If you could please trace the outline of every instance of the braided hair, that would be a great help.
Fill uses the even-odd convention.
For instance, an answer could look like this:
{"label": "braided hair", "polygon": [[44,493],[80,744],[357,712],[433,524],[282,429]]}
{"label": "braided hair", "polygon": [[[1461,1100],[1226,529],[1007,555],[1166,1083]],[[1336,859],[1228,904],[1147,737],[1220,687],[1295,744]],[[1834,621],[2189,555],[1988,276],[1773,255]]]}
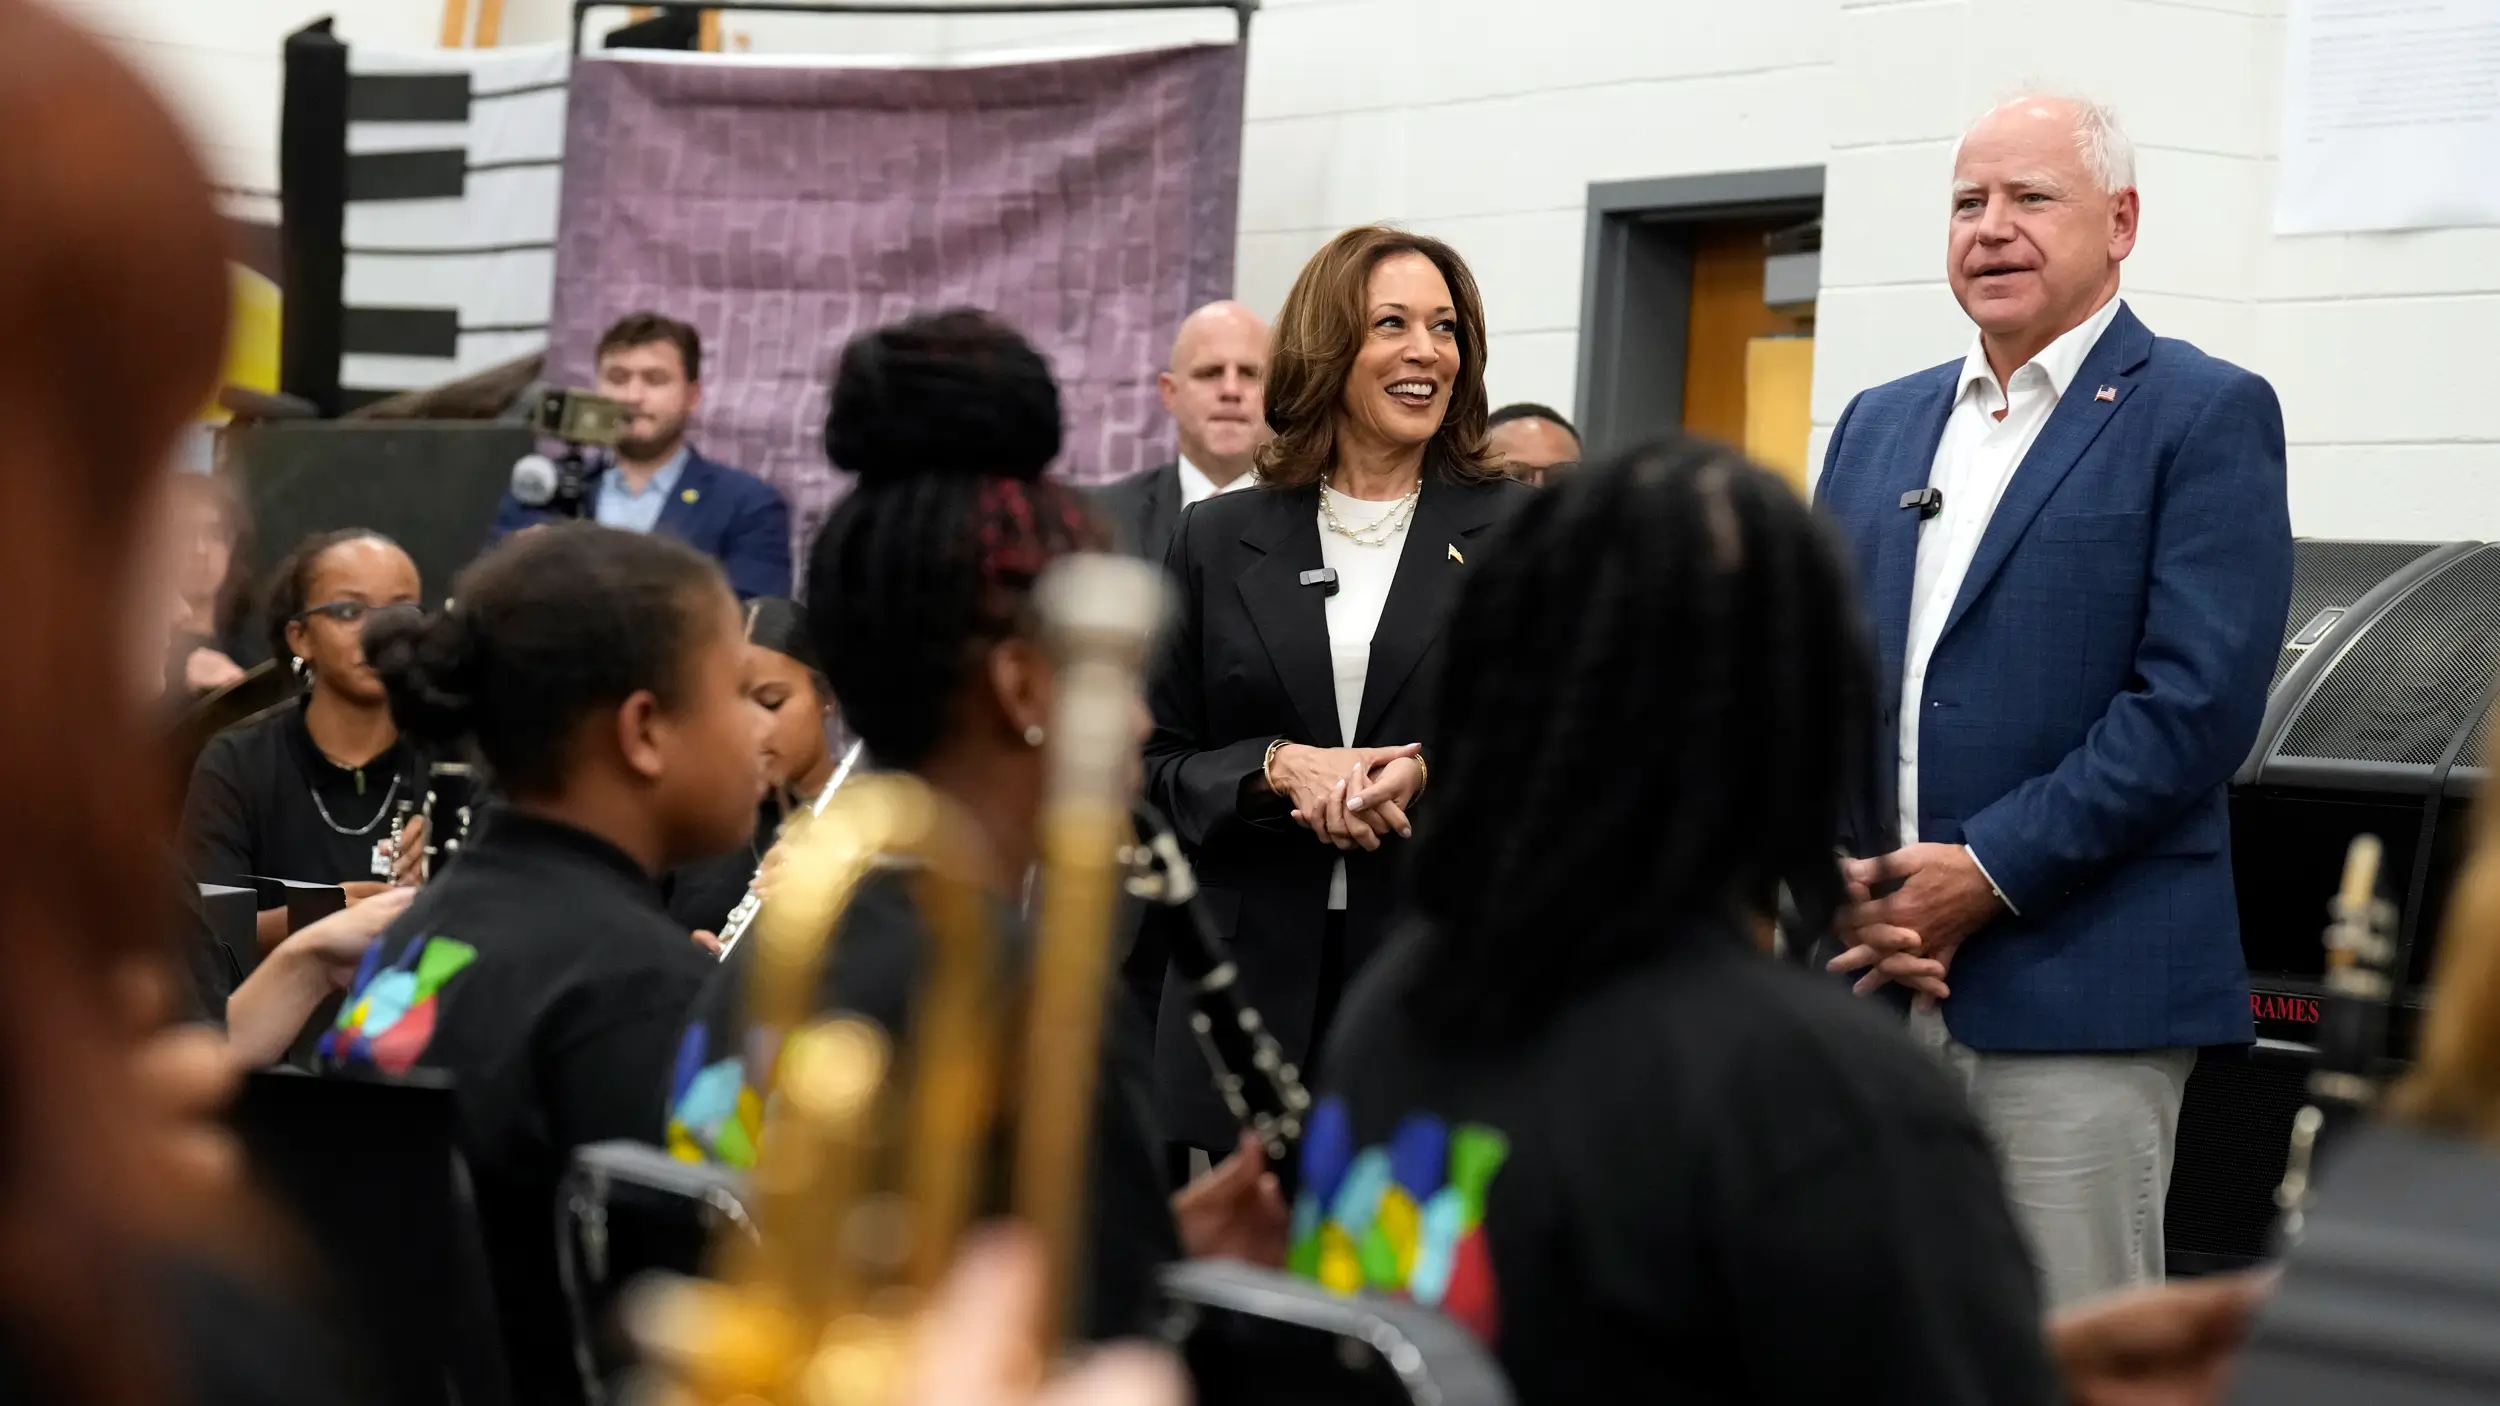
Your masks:
{"label": "braided hair", "polygon": [[1871,666],[1840,551],[1787,485],[1723,447],[1682,437],[1586,469],[1523,504],[1496,551],[1466,581],[1445,632],[1445,666],[1431,751],[1435,789],[1422,814],[1409,878],[1429,935],[1408,998],[1425,1027],[1453,1038],[1520,1038],[1539,1030],[1579,994],[1646,960],[1713,917],[1770,913],[1784,883],[1809,929],[1825,926],[1842,896],[1833,847],[1849,786],[1866,760],[1874,713]]}
{"label": "braided hair", "polygon": [[1062,555],[1099,545],[1100,535],[1075,492],[1041,477],[1063,442],[1059,395],[1046,361],[1022,336],[983,312],[959,310],[919,317],[860,335],[844,349],[836,373],[824,438],[829,459],[858,481],[815,539],[808,564],[808,615],[819,657],[848,723],[880,765],[911,770],[926,760],[955,720],[954,699],[985,646],[1027,629],[1032,585],[1046,566]]}

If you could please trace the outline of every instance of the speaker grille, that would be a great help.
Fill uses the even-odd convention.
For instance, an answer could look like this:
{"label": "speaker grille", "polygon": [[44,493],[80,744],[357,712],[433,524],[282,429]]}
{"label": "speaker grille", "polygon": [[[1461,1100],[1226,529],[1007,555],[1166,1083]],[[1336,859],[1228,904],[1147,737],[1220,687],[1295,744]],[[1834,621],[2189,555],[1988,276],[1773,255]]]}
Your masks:
{"label": "speaker grille", "polygon": [[2439,548],[2439,544],[2305,539],[2295,542],[2294,583],[2271,690],[2306,651],[2290,648],[2292,640],[2327,608],[2348,608],[2368,591],[2404,567]]}
{"label": "speaker grille", "polygon": [[2485,547],[2440,570],[2374,619],[2329,671],[2291,725],[2280,751],[2282,756],[2421,765],[2436,763],[2454,738],[2486,706],[2500,662],[2500,549]]}
{"label": "speaker grille", "polygon": [[2291,1121],[2305,1101],[2305,1071],[2296,1067],[2257,1061],[2234,1050],[2205,1053],[2194,1069],[2182,1103],[2173,1170],[2165,1207],[2166,1252],[2222,1260],[2253,1260],[2265,1254],[2277,1211],[2271,1199],[2286,1164]]}

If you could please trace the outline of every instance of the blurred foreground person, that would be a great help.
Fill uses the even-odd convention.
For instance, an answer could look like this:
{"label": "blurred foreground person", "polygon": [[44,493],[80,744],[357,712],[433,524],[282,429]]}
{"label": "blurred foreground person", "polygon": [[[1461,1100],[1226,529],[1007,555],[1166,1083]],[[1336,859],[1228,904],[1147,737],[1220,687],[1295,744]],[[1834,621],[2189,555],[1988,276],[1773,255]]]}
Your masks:
{"label": "blurred foreground person", "polygon": [[142,555],[169,514],[167,466],[179,433],[216,385],[228,289],[220,228],[203,175],[165,109],[91,38],[23,0],[0,0],[0,179],[12,216],[0,224],[0,360],[0,576],[14,607],[0,616],[0,645],[14,665],[0,681],[0,761],[18,817],[0,873],[0,1159],[0,1400],[45,1403],[337,1401],[319,1381],[321,1358],[206,1241],[236,1223],[234,1146],[209,1120],[232,1075],[213,1034],[165,1027],[176,977],[162,869],[172,820],[146,710],[165,682],[164,564]]}
{"label": "blurred foreground person", "polygon": [[1502,544],[1457,592],[1430,749],[1439,788],[1419,827],[1409,885],[1416,914],[1350,989],[1305,1141],[1290,1267],[1335,1289],[1392,1292],[1437,1307],[1494,1347],[1524,1402],[1828,1402],[2014,1406],[2058,1398],[2040,1334],[2038,1289],[1983,1131],[1958,1089],[1884,1014],[1759,950],[1755,933],[1784,885],[1811,925],[1843,900],[1832,839],[1873,718],[1871,672],[1839,552],[1784,483],[1716,446],[1685,440],[1577,469],[1521,506]]}

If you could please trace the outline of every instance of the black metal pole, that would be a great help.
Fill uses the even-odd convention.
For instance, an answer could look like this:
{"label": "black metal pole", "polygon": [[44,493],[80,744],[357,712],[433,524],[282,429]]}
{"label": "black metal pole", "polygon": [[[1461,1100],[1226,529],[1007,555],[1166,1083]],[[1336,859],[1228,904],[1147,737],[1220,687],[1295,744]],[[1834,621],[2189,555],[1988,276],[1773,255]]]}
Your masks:
{"label": "black metal pole", "polygon": [[[1253,13],[1260,9],[1262,0],[992,0],[988,3],[957,4],[947,0],[771,0],[748,0],[744,3],[699,6],[708,10],[779,13],[890,15],[927,17],[1139,12],[1171,12],[1197,10],[1231,10],[1237,18],[1237,40],[1246,43]],[[593,8],[622,3],[626,0],[574,0],[572,15],[572,51],[581,54],[587,14]]]}

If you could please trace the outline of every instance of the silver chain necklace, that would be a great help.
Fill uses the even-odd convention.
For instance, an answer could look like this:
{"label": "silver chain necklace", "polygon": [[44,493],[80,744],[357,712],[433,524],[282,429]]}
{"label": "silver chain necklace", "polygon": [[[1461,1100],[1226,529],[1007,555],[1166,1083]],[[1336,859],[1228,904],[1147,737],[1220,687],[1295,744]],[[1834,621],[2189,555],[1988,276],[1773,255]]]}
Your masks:
{"label": "silver chain necklace", "polygon": [[1359,545],[1370,547],[1385,546],[1404,529],[1414,512],[1420,496],[1419,479],[1380,520],[1361,528],[1350,528],[1338,518],[1333,505],[1334,494],[1325,481],[1320,484],[1320,503],[1324,522],[1329,530]]}
{"label": "silver chain necklace", "polygon": [[401,785],[402,777],[396,770],[390,784],[373,818],[360,827],[351,828],[343,825],[333,818],[318,793],[317,787],[308,785],[308,793],[317,812],[326,825],[336,833],[344,836],[359,837],[372,833],[391,812],[392,803]]}

